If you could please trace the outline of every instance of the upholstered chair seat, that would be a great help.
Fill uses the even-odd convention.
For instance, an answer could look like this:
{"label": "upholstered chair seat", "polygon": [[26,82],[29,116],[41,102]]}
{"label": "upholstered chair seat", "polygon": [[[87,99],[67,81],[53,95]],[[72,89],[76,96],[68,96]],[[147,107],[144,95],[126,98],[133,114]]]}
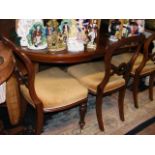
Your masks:
{"label": "upholstered chair seat", "polygon": [[[155,71],[155,65],[153,61],[152,60],[148,60],[150,61],[147,61],[145,65],[140,74],[141,75],[147,74],[151,72]],[[135,72],[139,65],[137,64],[138,65],[134,65],[132,70],[131,73],[133,76],[135,73]]]}
{"label": "upholstered chair seat", "polygon": [[[131,53],[124,53],[124,54],[113,56],[112,60],[112,64],[113,64],[117,66],[121,65],[120,64],[120,59],[127,61],[125,62],[129,62],[129,61],[131,58],[133,54]],[[140,74],[142,75],[144,74],[151,73],[149,72],[155,71],[155,65],[153,61],[152,60],[148,60],[150,61],[147,61],[145,65]],[[143,59],[143,56],[145,56],[141,53],[139,53],[138,57],[137,57],[132,69],[131,74],[134,75],[137,68],[138,68],[141,63]]]}
{"label": "upholstered chair seat", "polygon": [[[100,84],[103,79],[105,75],[105,69],[104,62],[102,61],[98,61],[96,62],[85,63],[78,65],[72,66],[67,69],[68,73],[69,73],[76,78],[85,86],[91,91],[96,94],[97,90],[97,86]],[[115,74],[114,75],[110,77],[109,81],[105,87],[104,92],[105,93],[123,86],[124,84],[125,86],[125,80],[121,77],[123,76],[119,76]]]}
{"label": "upholstered chair seat", "polygon": [[[79,101],[83,99],[87,98],[88,90],[83,86],[75,79],[71,76],[60,69],[56,67],[53,67],[51,68],[37,73],[35,77],[35,87],[36,93],[40,100],[42,101],[43,105],[44,111],[54,111],[54,110],[59,108],[64,107],[71,104]],[[24,96],[29,103],[33,104],[31,97],[30,97],[28,89],[25,85],[21,85],[21,90]]]}

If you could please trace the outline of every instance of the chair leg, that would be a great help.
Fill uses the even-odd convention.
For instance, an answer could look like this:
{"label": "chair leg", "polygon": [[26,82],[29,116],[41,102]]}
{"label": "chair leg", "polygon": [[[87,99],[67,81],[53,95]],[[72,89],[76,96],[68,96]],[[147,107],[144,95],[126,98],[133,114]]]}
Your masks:
{"label": "chair leg", "polygon": [[104,131],[104,126],[102,114],[102,96],[97,95],[96,100],[96,113],[99,127],[101,131]]}
{"label": "chair leg", "polygon": [[133,94],[134,104],[136,108],[140,107],[138,105],[138,93],[139,79],[138,78],[134,78],[133,85]]}
{"label": "chair leg", "polygon": [[154,78],[154,74],[151,74],[149,80],[149,97],[152,102],[153,99],[153,92]]}
{"label": "chair leg", "polygon": [[41,134],[43,128],[44,114],[42,109],[40,108],[36,108],[36,120],[35,133],[37,135]]}
{"label": "chair leg", "polygon": [[85,117],[87,109],[87,102],[86,102],[80,105],[80,107],[79,112],[80,110],[80,120],[79,125],[80,123],[80,128],[83,129],[85,124]]}
{"label": "chair leg", "polygon": [[126,88],[125,87],[121,88],[121,90],[119,92],[118,101],[119,115],[121,120],[124,121],[125,120],[124,117],[124,102],[125,92]]}

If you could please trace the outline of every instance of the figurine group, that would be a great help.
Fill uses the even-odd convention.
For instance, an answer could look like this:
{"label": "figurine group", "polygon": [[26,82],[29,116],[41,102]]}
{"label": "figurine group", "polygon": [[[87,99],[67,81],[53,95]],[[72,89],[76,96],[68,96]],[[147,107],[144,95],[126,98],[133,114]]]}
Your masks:
{"label": "figurine group", "polygon": [[46,27],[44,26],[43,21],[44,20],[26,20],[22,19],[20,20],[16,20],[16,31],[18,35],[21,39],[20,42],[21,46],[26,46],[31,49],[43,49],[48,47],[49,51],[59,51],[63,50],[67,48],[70,51],[74,52],[79,51],[83,51],[85,46],[88,48],[96,48],[96,42],[98,26],[97,20],[91,20],[77,19],[79,20],[71,19],[64,19],[60,21],[59,19],[59,21],[55,19],[50,20],[46,23]]}
{"label": "figurine group", "polygon": [[82,51],[84,50],[84,46],[87,45],[88,48],[92,48],[96,47],[96,43],[95,43],[97,35],[97,20],[85,20],[81,19],[77,20],[73,19],[65,19],[60,22],[60,25],[57,20],[53,19],[54,20],[50,20],[47,24],[47,30],[46,30],[48,46],[49,50],[53,51],[58,50],[62,50],[66,48],[68,49],[68,51],[74,52],[78,51]]}
{"label": "figurine group", "polygon": [[110,38],[108,38],[112,41],[117,41],[117,40],[122,38],[123,37],[128,37],[138,35],[144,32],[144,27],[145,25],[144,20],[140,19],[131,19],[133,20],[125,19],[113,19],[115,20],[110,20],[109,28]]}

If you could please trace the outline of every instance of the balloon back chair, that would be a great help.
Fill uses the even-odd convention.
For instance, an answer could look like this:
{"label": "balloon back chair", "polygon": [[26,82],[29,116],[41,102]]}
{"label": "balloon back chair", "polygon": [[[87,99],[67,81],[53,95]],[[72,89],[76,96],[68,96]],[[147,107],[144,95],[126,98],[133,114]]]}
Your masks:
{"label": "balloon back chair", "polygon": [[[68,72],[74,77],[78,79],[84,86],[88,88],[89,92],[95,95],[96,95],[96,110],[97,118],[100,130],[104,131],[104,127],[102,113],[102,105],[103,101],[102,100],[103,96],[109,95],[110,94],[116,91],[119,91],[118,102],[118,106],[120,118],[123,122],[124,120],[124,99],[126,87],[129,78],[129,74],[139,52],[142,46],[142,44],[144,40],[144,36],[142,35],[143,36],[138,36],[122,39],[119,41],[115,43],[113,43],[105,48],[104,59],[104,60],[100,61],[85,63],[77,65],[72,66],[68,68]],[[123,59],[121,59],[121,54],[125,53],[126,52],[132,52],[132,56],[127,62]],[[113,64],[113,57],[116,53],[120,57],[119,61],[120,63],[118,66]]]}
{"label": "balloon back chair", "polygon": [[[130,73],[130,75],[133,79],[133,91],[132,89],[133,94],[134,104],[137,109],[139,107],[138,102],[138,92],[139,82],[141,78],[148,76],[150,77],[149,80],[149,96],[150,100],[153,100],[153,86],[155,70],[155,63],[154,65],[155,54],[153,53],[152,52],[152,43],[154,39],[155,41],[155,33],[145,40],[144,45],[137,57],[135,62]],[[129,59],[131,57],[131,53],[127,53],[129,54],[123,54],[121,58],[124,59]],[[117,56],[115,56],[114,59],[115,64],[119,64],[119,62],[120,58]]]}
{"label": "balloon back chair", "polygon": [[37,73],[35,73],[34,65],[24,52],[12,42],[6,38],[2,36],[1,38],[5,45],[11,48],[16,58],[16,72],[18,75],[20,83],[20,88],[21,92],[28,103],[34,107],[36,115],[36,120],[35,118],[36,123],[34,131],[35,134],[41,134],[43,126],[44,118],[44,113],[51,112],[56,112],[65,110],[76,106],[80,106],[80,128],[83,128],[85,124],[84,118],[85,118],[87,104],[87,100],[88,90],[83,86],[75,79],[66,72],[63,71],[57,67],[52,67],[49,69],[47,69]]}
{"label": "balloon back chair", "polygon": [[152,102],[153,98],[153,88],[155,72],[155,54],[152,50],[153,45],[152,47],[153,42],[155,39],[155,34],[152,34],[150,37],[145,40],[143,52],[139,55],[137,60],[139,63],[140,64],[139,67],[135,66],[132,71],[130,76],[134,78],[133,87],[133,94],[135,107],[137,108],[139,107],[138,102],[138,93],[139,79],[144,77],[149,76],[149,98]]}

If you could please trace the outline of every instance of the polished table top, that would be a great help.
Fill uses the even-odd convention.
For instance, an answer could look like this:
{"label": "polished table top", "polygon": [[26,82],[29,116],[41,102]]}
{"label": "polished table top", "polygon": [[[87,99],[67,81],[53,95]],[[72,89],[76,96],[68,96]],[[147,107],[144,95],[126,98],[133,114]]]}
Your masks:
{"label": "polished table top", "polygon": [[[90,49],[85,49],[84,51],[78,52],[70,52],[66,50],[54,52],[49,52],[48,49],[40,50],[33,50],[29,49],[26,47],[20,47],[21,49],[32,61],[37,62],[49,63],[60,64],[69,64],[80,63],[90,61],[98,58],[102,58],[103,57],[105,53],[105,49],[108,45],[113,46],[111,45],[116,43],[109,40],[109,36],[107,34],[101,33],[99,38],[98,41],[96,50]],[[147,31],[144,32],[147,33],[149,33],[150,36],[152,34],[152,30],[151,32],[147,30]],[[122,49],[125,49],[129,47],[127,47],[123,47]],[[118,54],[121,50],[121,48],[119,52],[118,50]],[[146,38],[147,38],[146,34],[145,33]]]}
{"label": "polished table top", "polygon": [[[105,48],[108,45],[112,45],[114,42],[109,41],[109,36],[103,32],[101,31],[98,41],[97,48],[96,50],[85,49],[84,51],[80,52],[75,52],[77,53],[70,52],[66,50],[57,52],[53,52],[53,53],[48,51],[48,49],[40,50],[31,50],[25,47],[21,47],[21,50],[26,53],[27,57],[28,55],[30,59],[35,62],[51,63],[60,64],[68,64],[79,63],[93,60],[98,58],[102,58],[104,56]],[[149,35],[153,33],[155,33],[154,32],[147,30],[144,31],[146,32],[144,33],[149,33]],[[147,35],[145,34],[146,38],[147,38]]]}
{"label": "polished table top", "polygon": [[96,50],[90,49],[85,49],[84,51],[78,52],[70,52],[66,50],[54,52],[49,52],[48,49],[40,50],[33,50],[29,49],[26,47],[21,47],[21,49],[32,61],[37,62],[51,63],[60,64],[68,64],[79,63],[88,61],[103,57],[104,55],[104,50],[106,46],[107,45],[113,43],[109,41],[107,37],[102,37],[98,42],[97,48]]}

